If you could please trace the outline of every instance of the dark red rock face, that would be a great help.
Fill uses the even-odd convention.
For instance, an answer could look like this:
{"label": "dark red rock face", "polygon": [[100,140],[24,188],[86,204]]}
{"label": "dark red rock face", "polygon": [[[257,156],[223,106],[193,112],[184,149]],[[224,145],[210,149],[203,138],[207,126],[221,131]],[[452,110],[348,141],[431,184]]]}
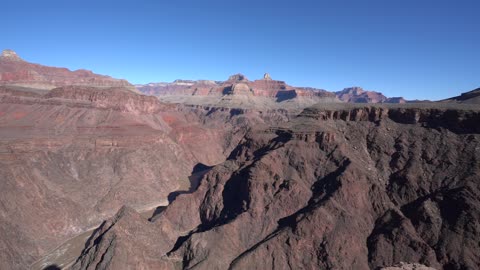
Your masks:
{"label": "dark red rock face", "polygon": [[[417,263],[437,269],[476,269],[480,263],[480,199],[480,132],[474,122],[479,121],[480,111],[458,110],[456,120],[448,109],[429,110],[408,108],[372,107],[331,111],[319,107],[310,109],[296,119],[274,128],[257,128],[248,133],[224,163],[216,166],[203,177],[200,187],[192,194],[181,195],[149,224],[134,225],[136,221],[128,215],[119,214],[111,223],[121,221],[121,226],[101,227],[102,235],[89,244],[72,269],[127,269],[131,268],[190,269],[370,269],[399,265],[397,269],[410,269],[421,265],[399,263]],[[128,238],[128,244],[121,240],[149,229],[159,240],[137,249],[131,248],[142,244],[142,239]],[[126,249],[132,260],[113,254],[125,254]],[[447,124],[439,125],[436,119],[448,119]]]}

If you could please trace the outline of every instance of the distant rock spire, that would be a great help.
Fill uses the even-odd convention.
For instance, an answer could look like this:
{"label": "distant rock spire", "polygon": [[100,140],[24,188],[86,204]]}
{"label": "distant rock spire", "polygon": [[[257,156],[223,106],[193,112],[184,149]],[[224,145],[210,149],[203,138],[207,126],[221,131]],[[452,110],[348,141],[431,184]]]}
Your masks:
{"label": "distant rock spire", "polygon": [[264,80],[272,80],[272,79],[269,73],[265,73],[264,76]]}
{"label": "distant rock spire", "polygon": [[4,49],[6,50],[3,50],[1,55],[0,58],[12,61],[22,61],[22,59],[17,55],[15,51],[8,49]]}

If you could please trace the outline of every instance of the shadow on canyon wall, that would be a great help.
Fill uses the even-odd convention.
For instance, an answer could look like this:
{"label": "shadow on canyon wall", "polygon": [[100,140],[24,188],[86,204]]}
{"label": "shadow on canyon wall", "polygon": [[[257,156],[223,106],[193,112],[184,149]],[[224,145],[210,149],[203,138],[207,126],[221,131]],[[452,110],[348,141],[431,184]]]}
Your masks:
{"label": "shadow on canyon wall", "polygon": [[[168,200],[169,204],[173,202],[176,198],[178,196],[182,194],[186,194],[194,192],[198,187],[200,185],[202,177],[214,166],[208,166],[202,163],[197,163],[194,167],[189,178],[190,184],[190,188],[187,190],[180,190],[171,192],[168,196]],[[167,207],[165,206],[158,206],[154,211],[152,215],[148,220],[151,221]]]}
{"label": "shadow on canyon wall", "polygon": [[46,267],[42,269],[44,270],[61,270],[61,269],[58,265],[54,264],[50,265]]}

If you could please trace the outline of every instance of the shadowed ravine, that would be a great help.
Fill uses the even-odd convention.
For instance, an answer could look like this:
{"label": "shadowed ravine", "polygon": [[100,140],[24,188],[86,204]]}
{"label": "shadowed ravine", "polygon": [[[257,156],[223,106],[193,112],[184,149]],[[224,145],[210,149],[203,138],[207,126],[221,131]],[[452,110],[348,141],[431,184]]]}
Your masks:
{"label": "shadowed ravine", "polygon": [[[86,247],[91,238],[92,234],[96,231],[101,224],[76,236],[66,241],[50,252],[48,254],[31,265],[30,269],[35,270],[43,270],[66,269],[70,267],[81,254],[82,250]],[[199,185],[202,178],[212,167],[199,163],[194,168],[189,178],[190,182],[190,186],[189,190],[183,190],[171,192],[168,196],[168,203],[164,203],[149,209],[143,209],[139,211],[140,215],[147,220],[151,221],[167,207],[178,195],[190,193],[194,192]]]}

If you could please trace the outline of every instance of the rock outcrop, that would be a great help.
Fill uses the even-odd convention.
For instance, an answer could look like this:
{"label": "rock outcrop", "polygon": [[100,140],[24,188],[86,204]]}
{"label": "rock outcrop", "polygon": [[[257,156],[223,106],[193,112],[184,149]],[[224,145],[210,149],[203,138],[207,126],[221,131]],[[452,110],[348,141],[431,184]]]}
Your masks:
{"label": "rock outcrop", "polygon": [[480,87],[476,89],[468,92],[463,93],[459,96],[454,97],[447,99],[439,101],[441,102],[452,103],[456,103],[475,104],[480,104]]}
{"label": "rock outcrop", "polygon": [[387,97],[386,97],[381,93],[380,92],[368,91],[363,90],[361,87],[349,87],[351,88],[346,88],[341,91],[337,92],[336,93],[337,97],[341,100],[345,102],[354,103],[382,103],[386,101],[387,101]]}
{"label": "rock outcrop", "polygon": [[0,60],[5,61],[13,61],[11,62],[18,61],[23,61],[16,53],[15,51],[8,49],[4,49],[6,50],[3,50],[1,55],[0,56]]}
{"label": "rock outcrop", "polygon": [[[150,223],[135,210],[124,205],[113,218],[105,222],[95,231],[90,240],[86,245],[85,249],[82,255],[82,259],[77,262],[73,269],[84,269],[94,267],[98,269],[121,269],[127,266],[134,266],[134,268],[139,269],[144,265],[148,265],[149,269],[175,269],[175,263],[166,261],[161,259],[162,254],[160,250],[149,249],[149,247],[156,245],[161,245],[167,243],[156,231],[155,225]],[[102,238],[101,243],[95,243],[94,239]]]}
{"label": "rock outcrop", "polygon": [[230,82],[249,81],[248,80],[248,79],[245,75],[238,73],[239,74],[235,74],[230,76],[229,77],[227,81]]}
{"label": "rock outcrop", "polygon": [[351,88],[346,88],[341,91],[336,92],[336,96],[341,100],[345,102],[352,103],[398,103],[400,104],[412,102],[417,102],[415,101],[408,101],[401,97],[385,97],[382,93],[373,91],[367,91],[360,87],[349,87]]}

